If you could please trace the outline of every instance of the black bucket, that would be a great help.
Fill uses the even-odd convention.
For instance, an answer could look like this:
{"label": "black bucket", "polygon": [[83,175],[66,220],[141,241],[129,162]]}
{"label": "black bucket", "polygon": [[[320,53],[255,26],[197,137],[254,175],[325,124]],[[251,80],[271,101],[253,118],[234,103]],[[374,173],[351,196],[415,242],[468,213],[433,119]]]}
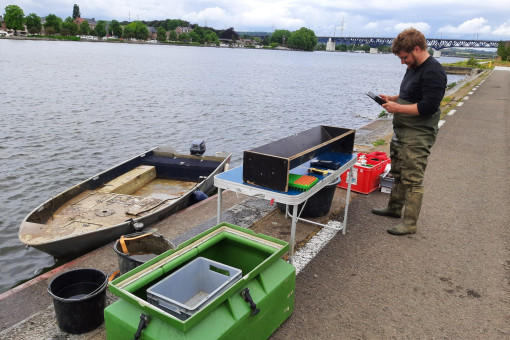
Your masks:
{"label": "black bucket", "polygon": [[53,299],[54,308],[59,328],[66,333],[79,334],[91,331],[101,325],[104,321],[104,314],[106,291],[108,280],[107,275],[100,270],[84,268],[72,270],[57,276],[49,284],[48,291]]}
{"label": "black bucket", "polygon": [[[341,181],[341,179],[339,178],[333,182],[327,185],[307,200],[305,207],[301,213],[300,217],[308,218],[312,218],[321,217],[329,213],[336,188]],[[277,203],[277,207],[284,212],[286,211],[286,205],[282,203]],[[304,203],[298,204],[298,215],[301,210]],[[293,206],[289,206],[289,213],[292,215]]]}
{"label": "black bucket", "polygon": [[161,235],[157,234],[140,232],[142,233],[135,233],[124,236],[127,248],[128,253],[124,252],[119,238],[114,245],[114,250],[117,256],[119,270],[121,275],[131,270],[157,256],[169,250],[174,248],[173,244]]}

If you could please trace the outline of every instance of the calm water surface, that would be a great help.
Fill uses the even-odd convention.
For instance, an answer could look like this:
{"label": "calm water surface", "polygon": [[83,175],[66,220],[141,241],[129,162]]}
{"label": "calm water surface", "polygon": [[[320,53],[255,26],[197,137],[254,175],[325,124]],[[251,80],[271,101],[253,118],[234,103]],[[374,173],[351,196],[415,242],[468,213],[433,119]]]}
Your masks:
{"label": "calm water surface", "polygon": [[[233,151],[233,165],[241,164],[243,151],[321,124],[357,129],[376,118],[382,109],[364,94],[368,89],[378,93],[396,94],[405,68],[394,55],[380,55],[318,52],[310,53],[282,51],[122,44],[0,40],[0,68],[2,81],[0,96],[0,293],[56,264],[51,256],[34,249],[26,249],[17,236],[19,224],[28,213],[44,201],[73,185],[128,158],[159,145],[170,145],[182,152],[188,152],[192,139],[205,138],[209,154],[219,151]],[[458,81],[461,77],[450,77],[449,82]],[[440,62],[451,62],[446,57]]]}

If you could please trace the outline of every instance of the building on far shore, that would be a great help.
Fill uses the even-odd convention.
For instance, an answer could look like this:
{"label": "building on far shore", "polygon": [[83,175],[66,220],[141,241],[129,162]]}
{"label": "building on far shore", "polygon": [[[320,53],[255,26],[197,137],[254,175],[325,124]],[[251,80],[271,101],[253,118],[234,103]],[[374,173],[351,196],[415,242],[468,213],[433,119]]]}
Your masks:
{"label": "building on far shore", "polygon": [[86,21],[89,23],[89,27],[91,30],[96,28],[97,24],[97,22],[95,19],[95,18],[90,19],[82,18],[77,18],[73,21],[79,26],[83,23],[82,22]]}
{"label": "building on far shore", "polygon": [[193,30],[191,27],[186,27],[178,26],[175,30],[175,31],[177,35],[178,36],[184,33],[188,34],[189,33]]}
{"label": "building on far shore", "polygon": [[149,35],[148,39],[150,40],[158,38],[157,37],[157,32],[156,28],[155,28],[151,26],[152,27],[147,27]]}

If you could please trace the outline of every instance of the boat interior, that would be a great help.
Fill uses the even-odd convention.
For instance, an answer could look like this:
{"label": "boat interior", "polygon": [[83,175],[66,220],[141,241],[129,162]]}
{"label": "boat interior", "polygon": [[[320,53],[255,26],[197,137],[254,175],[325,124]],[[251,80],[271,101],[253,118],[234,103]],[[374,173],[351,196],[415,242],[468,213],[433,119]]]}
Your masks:
{"label": "boat interior", "polygon": [[41,236],[51,231],[52,236],[65,237],[79,233],[88,232],[105,227],[122,223],[129,219],[145,215],[157,210],[161,205],[170,205],[189,193],[201,182],[214,172],[225,159],[218,157],[201,157],[150,152],[102,173],[78,185],[55,197],[29,216],[27,222],[31,223],[44,224],[46,227],[34,234],[34,230],[24,237],[31,238]]}

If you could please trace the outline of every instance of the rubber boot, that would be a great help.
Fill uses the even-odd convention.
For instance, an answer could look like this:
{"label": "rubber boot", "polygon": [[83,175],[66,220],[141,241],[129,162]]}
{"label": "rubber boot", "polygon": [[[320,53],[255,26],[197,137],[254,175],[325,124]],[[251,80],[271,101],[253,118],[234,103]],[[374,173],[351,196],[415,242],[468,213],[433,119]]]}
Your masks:
{"label": "rubber boot", "polygon": [[417,222],[421,208],[422,200],[423,196],[423,192],[407,192],[406,197],[404,213],[404,217],[402,222],[388,229],[387,228],[387,232],[394,235],[403,235],[416,233],[417,229]]}
{"label": "rubber boot", "polygon": [[396,218],[400,218],[402,213],[402,208],[404,204],[405,199],[406,191],[405,187],[400,183],[394,183],[390,196],[390,198],[387,207],[381,208],[376,208],[372,209],[372,213],[376,214],[376,215],[392,217]]}

